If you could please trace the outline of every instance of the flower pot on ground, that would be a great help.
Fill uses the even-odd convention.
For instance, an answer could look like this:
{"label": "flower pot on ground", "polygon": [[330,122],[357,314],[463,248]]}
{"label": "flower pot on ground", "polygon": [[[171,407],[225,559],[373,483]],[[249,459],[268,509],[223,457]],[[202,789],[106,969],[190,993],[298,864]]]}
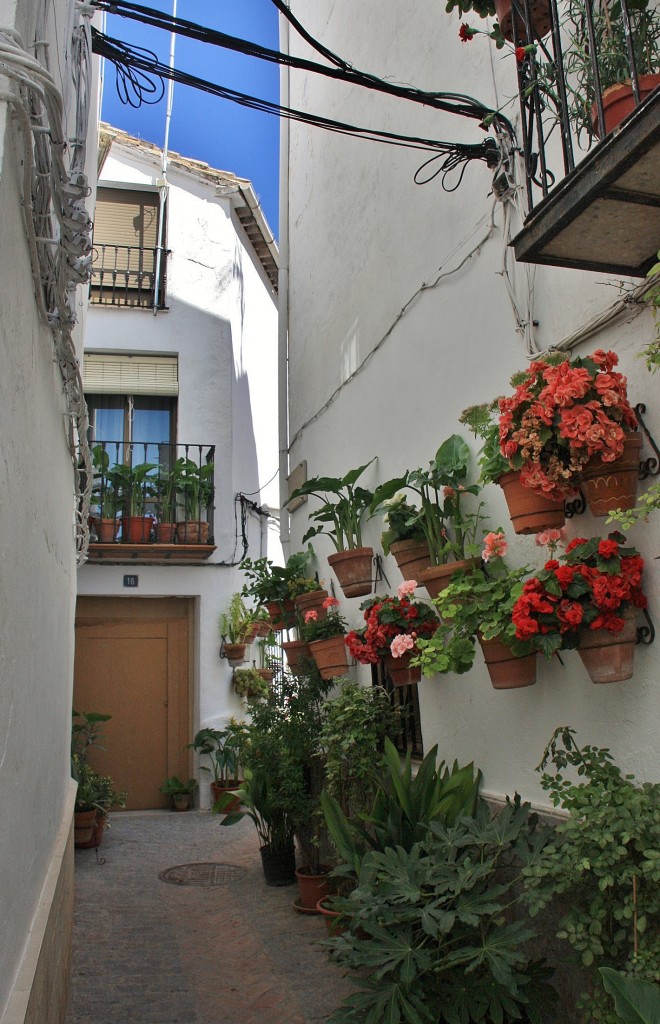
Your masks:
{"label": "flower pot on ground", "polygon": [[176,776],[171,776],[159,788],[162,793],[168,797],[172,810],[177,811],[185,811],[189,810],[192,804],[193,795],[198,785],[197,780],[192,778],[184,782]]}
{"label": "flower pot on ground", "polygon": [[320,618],[315,610],[311,610],[306,613],[304,623],[301,628],[302,640],[307,643],[322,678],[328,680],[345,675],[348,667],[345,639],[347,624],[336,608],[339,603],[334,597],[327,597],[324,603],[326,613],[324,618]]}
{"label": "flower pot on ground", "polygon": [[578,653],[593,683],[608,683],[622,681],[632,677],[634,670],[634,659],[636,635],[636,618],[634,608],[630,607],[623,614],[624,626],[616,633],[604,628],[584,632],[581,636],[578,647]]}
{"label": "flower pot on ground", "polygon": [[332,909],[330,898],[324,897],[318,901],[316,908],[318,913],[322,916],[325,923],[327,932],[329,936],[340,935],[343,933],[346,927],[346,923],[339,920],[342,916],[338,910]]}
{"label": "flower pot on ground", "polygon": [[311,651],[309,645],[303,640],[296,640],[282,643],[282,647],[285,653],[289,667],[292,673],[296,674],[305,672],[307,664],[313,660]]}
{"label": "flower pot on ground", "polygon": [[391,596],[377,597],[363,603],[362,608],[366,625],[362,630],[350,632],[346,639],[346,644],[352,656],[361,664],[373,664],[384,661],[394,685],[405,685],[419,680],[419,673],[410,664],[410,658],[418,653],[417,640],[431,637],[440,623],[435,612],[428,604],[412,599],[417,585],[415,580],[407,580],[399,586],[396,597]]}
{"label": "flower pot on ground", "polygon": [[276,887],[289,886],[295,884],[296,879],[295,870],[295,848],[292,840],[290,847],[283,849],[273,849],[267,846],[260,847],[260,853],[265,882],[267,886]]}
{"label": "flower pot on ground", "polygon": [[350,598],[361,596],[371,593],[373,585],[372,580],[372,564],[374,553],[372,547],[359,547],[349,550],[337,552],[328,556],[328,563],[335,573],[345,597]]}
{"label": "flower pot on ground", "polygon": [[102,844],[104,833],[108,823],[108,816],[107,814],[97,810],[91,836],[88,841],[80,840],[75,836],[75,847],[82,849],[90,849],[99,847]]}
{"label": "flower pot on ground", "polygon": [[232,718],[224,729],[217,729],[206,727],[199,730],[191,743],[187,744],[187,748],[193,749],[200,757],[208,760],[210,764],[200,764],[200,770],[212,774],[212,783],[227,789],[231,788],[236,789],[240,786],[242,781],[239,776],[241,768],[241,758],[246,738],[246,726]]}
{"label": "flower pot on ground", "polygon": [[635,507],[637,494],[642,438],[640,432],[633,432],[625,436],[622,454],[614,461],[606,463],[598,459],[592,460],[585,466],[581,476],[582,489],[591,514],[597,517],[607,516],[610,511],[617,509],[627,510]]}
{"label": "flower pot on ground", "polygon": [[515,689],[533,685],[536,681],[536,652],[522,657],[516,657],[513,653],[510,646],[497,637],[487,640],[479,635],[479,642],[483,653],[484,659],[494,689]]}
{"label": "flower pot on ground", "polygon": [[74,846],[81,847],[89,843],[92,838],[97,815],[96,807],[87,810],[74,812]]}
{"label": "flower pot on ground", "polygon": [[565,511],[564,498],[551,499],[522,485],[520,471],[512,470],[500,476],[497,482],[502,489],[507,505],[509,516],[515,533],[521,535],[534,534],[546,529],[563,527],[565,520]]}
{"label": "flower pot on ground", "polygon": [[303,542],[318,534],[330,536],[336,552],[328,560],[335,572],[346,597],[362,596],[371,592],[371,561],[373,550],[362,545],[362,524],[373,497],[372,492],[356,485],[358,479],[374,460],[370,462],[350,471],[342,478],[318,477],[310,479],[292,493],[291,498],[304,497],[314,497],[321,501],[320,507],[311,512],[309,518],[316,523],[304,535]]}
{"label": "flower pot on ground", "polygon": [[331,869],[330,865],[320,864],[317,869],[309,866],[303,866],[295,870],[295,876],[298,884],[299,896],[299,903],[302,908],[309,910],[316,910],[318,903],[329,894],[329,876]]}
{"label": "flower pot on ground", "polygon": [[75,802],[74,841],[77,848],[93,848],[100,844],[103,830],[107,823],[108,812],[113,807],[124,807],[126,800],[126,792],[115,791],[113,781],[110,777],[96,772],[88,762],[87,755],[91,747],[99,746],[103,736],[100,730],[101,725],[110,720],[112,716],[94,712],[78,712],[74,710],[72,714],[71,765],[72,775],[78,785]]}
{"label": "flower pot on ground", "polygon": [[[242,781],[231,785],[211,781],[210,786],[212,797],[212,807],[215,808],[222,800],[222,813],[227,814],[235,813],[240,810],[241,802],[240,797],[237,795],[242,785]],[[225,799],[230,796],[229,800]]]}

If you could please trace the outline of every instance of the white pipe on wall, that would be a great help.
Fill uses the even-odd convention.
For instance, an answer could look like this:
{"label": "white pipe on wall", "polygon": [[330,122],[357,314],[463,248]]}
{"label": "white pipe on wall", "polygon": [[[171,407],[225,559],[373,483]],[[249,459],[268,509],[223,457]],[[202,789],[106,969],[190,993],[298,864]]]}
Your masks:
{"label": "white pipe on wall", "polygon": [[[279,247],[280,259],[278,278],[278,427],[279,449],[280,525],[280,538],[285,556],[289,555],[289,515],[287,511],[289,463],[288,454],[288,337],[289,279],[289,204],[288,200],[290,127],[287,118],[280,119],[280,154],[279,171],[280,175],[279,192],[280,202],[279,211],[280,243]],[[289,107],[290,93],[289,67],[282,66],[280,73],[280,104]],[[280,50],[289,54],[289,22],[280,14]]]}

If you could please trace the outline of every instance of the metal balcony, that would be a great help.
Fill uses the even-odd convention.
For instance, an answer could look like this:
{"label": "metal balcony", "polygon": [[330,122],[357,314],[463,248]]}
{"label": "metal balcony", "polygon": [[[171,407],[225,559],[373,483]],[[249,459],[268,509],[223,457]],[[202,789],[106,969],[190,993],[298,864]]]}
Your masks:
{"label": "metal balcony", "polygon": [[90,287],[90,303],[100,305],[154,309],[154,304],[159,309],[165,309],[165,279],[166,251],[162,249],[163,255],[159,276],[158,300],[155,304],[156,273],[158,249],[100,243],[94,245],[92,272]]}

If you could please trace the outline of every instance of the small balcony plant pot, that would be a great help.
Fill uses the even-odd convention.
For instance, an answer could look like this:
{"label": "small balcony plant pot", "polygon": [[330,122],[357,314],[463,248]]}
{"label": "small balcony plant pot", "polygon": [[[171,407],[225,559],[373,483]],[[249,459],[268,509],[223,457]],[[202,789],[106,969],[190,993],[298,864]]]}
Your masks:
{"label": "small balcony plant pot", "polygon": [[271,622],[272,629],[277,632],[285,630],[293,627],[296,621],[295,614],[295,608],[293,600],[286,599],[281,601],[267,602],[265,606],[268,612]]}
{"label": "small balcony plant pot", "polygon": [[79,848],[84,844],[89,843],[92,838],[97,814],[97,810],[94,809],[86,811],[76,811],[74,814],[74,845]]}
{"label": "small balcony plant pot", "polygon": [[313,660],[310,647],[305,641],[299,640],[282,643],[282,647],[285,653],[290,670],[294,675],[299,674],[303,674],[305,669],[305,663]]}
{"label": "small balcony plant pot", "polygon": [[272,683],[274,678],[275,672],[271,669],[262,668],[256,670],[263,680],[268,683]]}
{"label": "small balcony plant pot", "polygon": [[296,906],[300,909],[318,912],[317,907],[319,901],[326,897],[329,891],[329,874],[332,868],[328,865],[323,864],[314,869],[307,865],[296,869],[295,874],[298,885],[299,897]]}
{"label": "small balcony plant pot", "polygon": [[176,525],[176,534],[178,542],[184,544],[205,544],[208,542],[209,524],[203,521],[185,521]]}
{"label": "small balcony plant pot", "polygon": [[516,534],[533,534],[549,528],[561,528],[565,522],[564,500],[551,500],[522,485],[519,471],[512,471],[502,475],[497,481],[503,491],[512,525]]}
{"label": "small balcony plant pot", "polygon": [[[213,804],[217,803],[218,800],[227,793],[234,793],[239,789],[242,784],[241,782],[232,785],[228,785],[213,781],[210,785]],[[231,814],[239,811],[241,805],[239,797],[236,797],[220,812],[224,815]]]}
{"label": "small balcony plant pot", "polygon": [[290,847],[285,849],[275,849],[265,846],[260,847],[260,852],[265,881],[268,886],[280,887],[292,885],[296,883],[295,866],[295,850],[292,842]]}
{"label": "small balcony plant pot", "polygon": [[126,516],[122,518],[122,531],[124,540],[130,543],[139,544],[148,543],[150,539],[153,522],[152,517],[140,516]]}
{"label": "small balcony plant pot", "polygon": [[321,676],[326,681],[346,674],[348,670],[347,653],[344,634],[326,639],[316,640],[308,645]]}
{"label": "small balcony plant pot", "polygon": [[224,643],[223,647],[223,651],[228,663],[231,667],[235,667],[239,666],[245,662],[247,645],[243,643],[238,644]]}
{"label": "small balcony plant pot", "polygon": [[[529,7],[534,39],[541,39],[551,30],[551,18],[548,0],[530,0]],[[511,7],[511,0],[494,0],[496,15],[504,38],[511,42],[516,42],[513,23],[513,13]],[[524,32],[524,19],[518,19],[518,23]],[[521,10],[524,6],[521,0],[520,4]]]}
{"label": "small balcony plant pot", "polygon": [[439,596],[450,583],[453,574],[460,571],[468,572],[480,566],[480,559],[476,558],[448,562],[441,565],[432,565],[422,571],[419,575],[419,581],[426,589],[429,595],[433,599]]}
{"label": "small balcony plant pot", "polygon": [[119,525],[119,520],[115,518],[95,517],[90,517],[90,523],[96,533],[98,543],[112,543],[116,542]]}
{"label": "small balcony plant pot", "polygon": [[642,443],[641,435],[638,431],[626,435],[623,454],[613,462],[606,463],[598,459],[591,459],[582,472],[582,489],[590,511],[596,517],[606,516],[614,509],[632,509],[636,502],[639,473],[640,454]]}
{"label": "small balcony plant pot", "polygon": [[394,686],[404,686],[418,683],[421,679],[421,666],[410,667],[410,662],[415,653],[411,651],[406,651],[401,657],[396,658],[390,654],[386,655],[383,662],[385,670]]}
{"label": "small balcony plant pot", "polygon": [[[602,95],[603,110],[605,123],[605,133],[609,135],[636,107],[631,81],[626,81],[617,83],[605,89]],[[660,84],[660,73],[640,74],[638,79],[640,102],[644,101]],[[600,138],[597,107],[594,102],[591,109],[591,117],[594,134]]]}
{"label": "small balcony plant pot", "polygon": [[155,529],[157,543],[166,544],[174,544],[176,537],[176,524],[172,523],[157,523]]}
{"label": "small balcony plant pot", "polygon": [[530,686],[536,684],[536,676],[537,662],[536,654],[532,654],[521,657],[515,657],[508,646],[498,638],[486,640],[479,635],[479,641],[493,688],[498,689],[515,689]]}
{"label": "small balcony plant pot", "polygon": [[336,575],[345,597],[349,598],[368,595],[372,592],[372,570],[373,548],[369,547],[362,547],[343,551],[339,551],[328,556],[328,562]]}
{"label": "small balcony plant pot", "polygon": [[405,581],[411,579],[417,580],[420,573],[431,565],[431,559],[428,546],[424,541],[405,540],[391,543],[390,550]]}
{"label": "small balcony plant pot", "polygon": [[579,655],[593,683],[608,683],[622,681],[632,677],[634,670],[634,658],[636,634],[636,622],[635,609],[631,607],[624,612],[624,629],[618,633],[612,633],[604,629],[588,630],[582,635],[578,648]]}
{"label": "small balcony plant pot", "polygon": [[300,616],[304,620],[305,614],[310,610],[316,611],[318,621],[322,620],[327,615],[327,610],[323,605],[328,596],[328,592],[324,589],[315,590],[297,595],[294,599],[294,605]]}

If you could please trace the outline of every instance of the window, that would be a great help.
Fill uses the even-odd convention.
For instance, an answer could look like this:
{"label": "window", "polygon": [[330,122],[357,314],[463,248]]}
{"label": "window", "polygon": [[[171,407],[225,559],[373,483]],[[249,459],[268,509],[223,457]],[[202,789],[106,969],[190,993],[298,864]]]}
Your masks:
{"label": "window", "polygon": [[90,301],[95,304],[153,308],[157,274],[159,275],[158,292],[158,307],[164,308],[165,282],[165,249],[158,266],[158,240],[159,196],[157,192],[125,188],[98,187],[94,223],[92,276],[90,290]]}

